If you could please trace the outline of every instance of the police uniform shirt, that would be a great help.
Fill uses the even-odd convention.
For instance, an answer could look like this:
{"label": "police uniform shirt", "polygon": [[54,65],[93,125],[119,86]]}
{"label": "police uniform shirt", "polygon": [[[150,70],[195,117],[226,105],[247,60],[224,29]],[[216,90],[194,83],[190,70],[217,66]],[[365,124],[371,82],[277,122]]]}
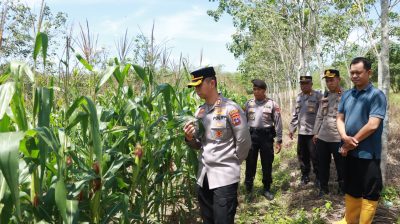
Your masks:
{"label": "police uniform shirt", "polygon": [[281,118],[280,109],[277,103],[269,98],[260,101],[253,99],[247,101],[245,107],[246,119],[247,117],[249,127],[258,128],[267,128],[274,127],[277,134],[277,142],[282,141],[282,122]]}
{"label": "police uniform shirt", "polygon": [[341,138],[339,133],[337,129],[337,125],[336,120],[338,109],[338,105],[340,101],[342,90],[340,92],[336,93],[329,92],[327,97],[322,98],[317,115],[314,128],[314,134],[319,136],[318,138],[326,142],[340,142]]}
{"label": "police uniform shirt", "polygon": [[199,169],[197,177],[197,184],[203,186],[204,177],[207,173],[209,188],[213,189],[239,182],[240,178],[240,164],[246,159],[248,152],[251,147],[251,140],[246,118],[242,109],[237,104],[230,100],[221,96],[214,105],[210,106],[205,104],[199,107],[195,114],[196,118],[201,119],[204,126],[204,134],[199,139],[195,139],[187,143],[193,147],[200,146],[201,152],[199,155]]}
{"label": "police uniform shirt", "polygon": [[298,134],[303,135],[312,135],[314,134],[313,130],[317,113],[319,106],[319,102],[323,95],[319,92],[312,90],[309,94],[299,93],[296,99],[296,106],[292,116],[292,120],[290,123],[289,128],[289,132],[294,133],[298,127],[299,129]]}

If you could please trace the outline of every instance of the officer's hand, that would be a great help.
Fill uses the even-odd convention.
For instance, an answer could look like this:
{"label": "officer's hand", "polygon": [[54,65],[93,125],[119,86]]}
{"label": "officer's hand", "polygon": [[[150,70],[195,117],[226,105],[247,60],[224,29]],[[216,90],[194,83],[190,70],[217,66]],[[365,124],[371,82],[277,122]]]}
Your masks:
{"label": "officer's hand", "polygon": [[193,121],[191,121],[187,122],[184,126],[183,130],[184,130],[186,140],[190,141],[193,140],[194,135],[195,131],[195,127],[193,123]]}
{"label": "officer's hand", "polygon": [[314,135],[312,139],[313,143],[316,144],[318,136],[316,135]]}
{"label": "officer's hand", "polygon": [[292,141],[293,139],[293,133],[291,132],[289,132],[289,137]]}
{"label": "officer's hand", "polygon": [[282,146],[282,144],[281,143],[277,143],[275,147],[275,153],[278,154],[280,153]]}

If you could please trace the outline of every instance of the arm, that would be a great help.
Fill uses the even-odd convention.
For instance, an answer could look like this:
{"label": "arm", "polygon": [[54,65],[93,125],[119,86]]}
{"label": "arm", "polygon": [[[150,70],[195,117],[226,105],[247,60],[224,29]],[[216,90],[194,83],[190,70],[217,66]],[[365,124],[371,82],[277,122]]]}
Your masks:
{"label": "arm", "polygon": [[322,107],[323,103],[324,102],[320,101],[318,110],[314,126],[313,130],[313,134],[316,135],[318,135],[320,129],[322,125],[323,118],[322,111]]}
{"label": "arm", "polygon": [[345,129],[345,118],[344,114],[339,112],[337,115],[337,128],[340,135],[344,143],[340,151],[343,156],[347,155],[347,152],[350,150],[354,149],[358,144],[358,140],[353,137],[347,135]]}
{"label": "arm", "polygon": [[282,128],[283,130],[281,115],[280,111],[280,107],[274,102],[273,114],[274,116],[274,125],[277,137],[276,152],[277,153],[279,153],[281,151],[282,137]]}
{"label": "arm", "polygon": [[378,128],[381,122],[381,118],[374,117],[370,117],[367,124],[363,126],[360,130],[354,137],[359,143],[375,132]]}
{"label": "arm", "polygon": [[362,141],[375,132],[379,127],[386,114],[386,111],[387,103],[385,95],[381,92],[377,93],[379,94],[373,95],[375,96],[371,99],[370,106],[370,110],[368,122],[360,129],[354,137],[355,138],[360,142]]}
{"label": "arm", "polygon": [[228,119],[231,125],[233,136],[234,134],[235,144],[236,146],[235,151],[240,163],[242,163],[247,157],[249,151],[251,147],[251,139],[249,129],[247,124],[247,120],[245,116],[243,111],[238,107],[232,106],[228,112]]}
{"label": "arm", "polygon": [[297,108],[298,104],[297,106],[298,96],[296,99],[296,105],[292,114],[292,119],[289,125],[289,135],[290,139],[293,139],[293,134],[296,132],[298,124],[298,113]]}

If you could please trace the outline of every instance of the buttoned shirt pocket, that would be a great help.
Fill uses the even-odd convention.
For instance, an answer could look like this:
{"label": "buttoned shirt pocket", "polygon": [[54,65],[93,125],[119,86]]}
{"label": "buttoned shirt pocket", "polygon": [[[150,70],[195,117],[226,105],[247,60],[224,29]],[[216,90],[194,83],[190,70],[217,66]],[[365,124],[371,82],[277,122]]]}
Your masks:
{"label": "buttoned shirt pocket", "polygon": [[322,103],[322,115],[324,116],[328,115],[329,107],[329,102],[325,100],[323,100]]}
{"label": "buttoned shirt pocket", "polygon": [[247,114],[248,112],[248,120],[255,120],[255,111],[256,113],[255,108],[249,108]]}
{"label": "buttoned shirt pocket", "polygon": [[263,119],[264,123],[265,123],[269,124],[272,120],[272,108],[266,107],[264,107],[263,110]]}
{"label": "buttoned shirt pocket", "polygon": [[228,138],[227,134],[228,135],[227,123],[226,119],[222,119],[224,120],[214,121],[213,122],[211,126],[211,139],[212,139],[218,142],[226,140]]}
{"label": "buttoned shirt pocket", "polygon": [[307,113],[314,114],[317,112],[317,101],[315,100],[308,100],[307,103]]}

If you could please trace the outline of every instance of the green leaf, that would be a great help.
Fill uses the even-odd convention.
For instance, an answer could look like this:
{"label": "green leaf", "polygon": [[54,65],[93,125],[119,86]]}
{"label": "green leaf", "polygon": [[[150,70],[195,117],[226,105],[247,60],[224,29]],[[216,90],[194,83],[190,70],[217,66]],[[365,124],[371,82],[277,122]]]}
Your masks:
{"label": "green leaf", "polygon": [[83,58],[80,54],[76,54],[76,57],[83,66],[84,64],[84,67],[90,71],[93,71],[93,69],[92,65],[89,64],[88,61]]}
{"label": "green leaf", "polygon": [[96,87],[96,94],[99,91],[101,86],[107,82],[107,80],[111,77],[115,70],[119,68],[119,66],[109,66],[111,67],[107,67],[105,72],[99,82]]}
{"label": "green leaf", "polygon": [[79,206],[78,208],[79,202],[76,200],[67,200],[67,222],[65,223],[78,223],[79,213]]}
{"label": "green leaf", "polygon": [[47,52],[48,44],[48,35],[42,32],[38,32],[36,37],[34,49],[33,56],[33,58],[36,62],[37,58],[41,48],[42,51],[43,61],[44,66],[46,63]]}
{"label": "green leaf", "polygon": [[146,85],[147,87],[149,84],[149,80],[148,75],[145,70],[145,69],[137,65],[133,65],[135,71],[138,75],[144,82]]}
{"label": "green leaf", "polygon": [[57,181],[55,189],[55,201],[58,209],[62,218],[65,223],[69,223],[67,219],[67,200],[66,189],[64,181],[62,177]]}
{"label": "green leaf", "polygon": [[7,110],[15,92],[15,83],[13,82],[7,82],[7,83],[0,85],[0,120],[2,119]]}
{"label": "green leaf", "polygon": [[[19,192],[19,149],[20,141],[24,136],[24,132],[8,132],[4,133],[0,133],[0,168],[8,185],[11,192],[12,197],[12,201],[16,209],[17,216],[21,217],[20,203]],[[10,208],[11,204],[4,205]]]}
{"label": "green leaf", "polygon": [[13,77],[15,77],[16,80],[19,80],[22,76],[26,75],[32,83],[33,81],[34,83],[34,74],[28,65],[29,64],[27,64],[23,62],[13,61],[11,62],[10,63],[10,70]]}

